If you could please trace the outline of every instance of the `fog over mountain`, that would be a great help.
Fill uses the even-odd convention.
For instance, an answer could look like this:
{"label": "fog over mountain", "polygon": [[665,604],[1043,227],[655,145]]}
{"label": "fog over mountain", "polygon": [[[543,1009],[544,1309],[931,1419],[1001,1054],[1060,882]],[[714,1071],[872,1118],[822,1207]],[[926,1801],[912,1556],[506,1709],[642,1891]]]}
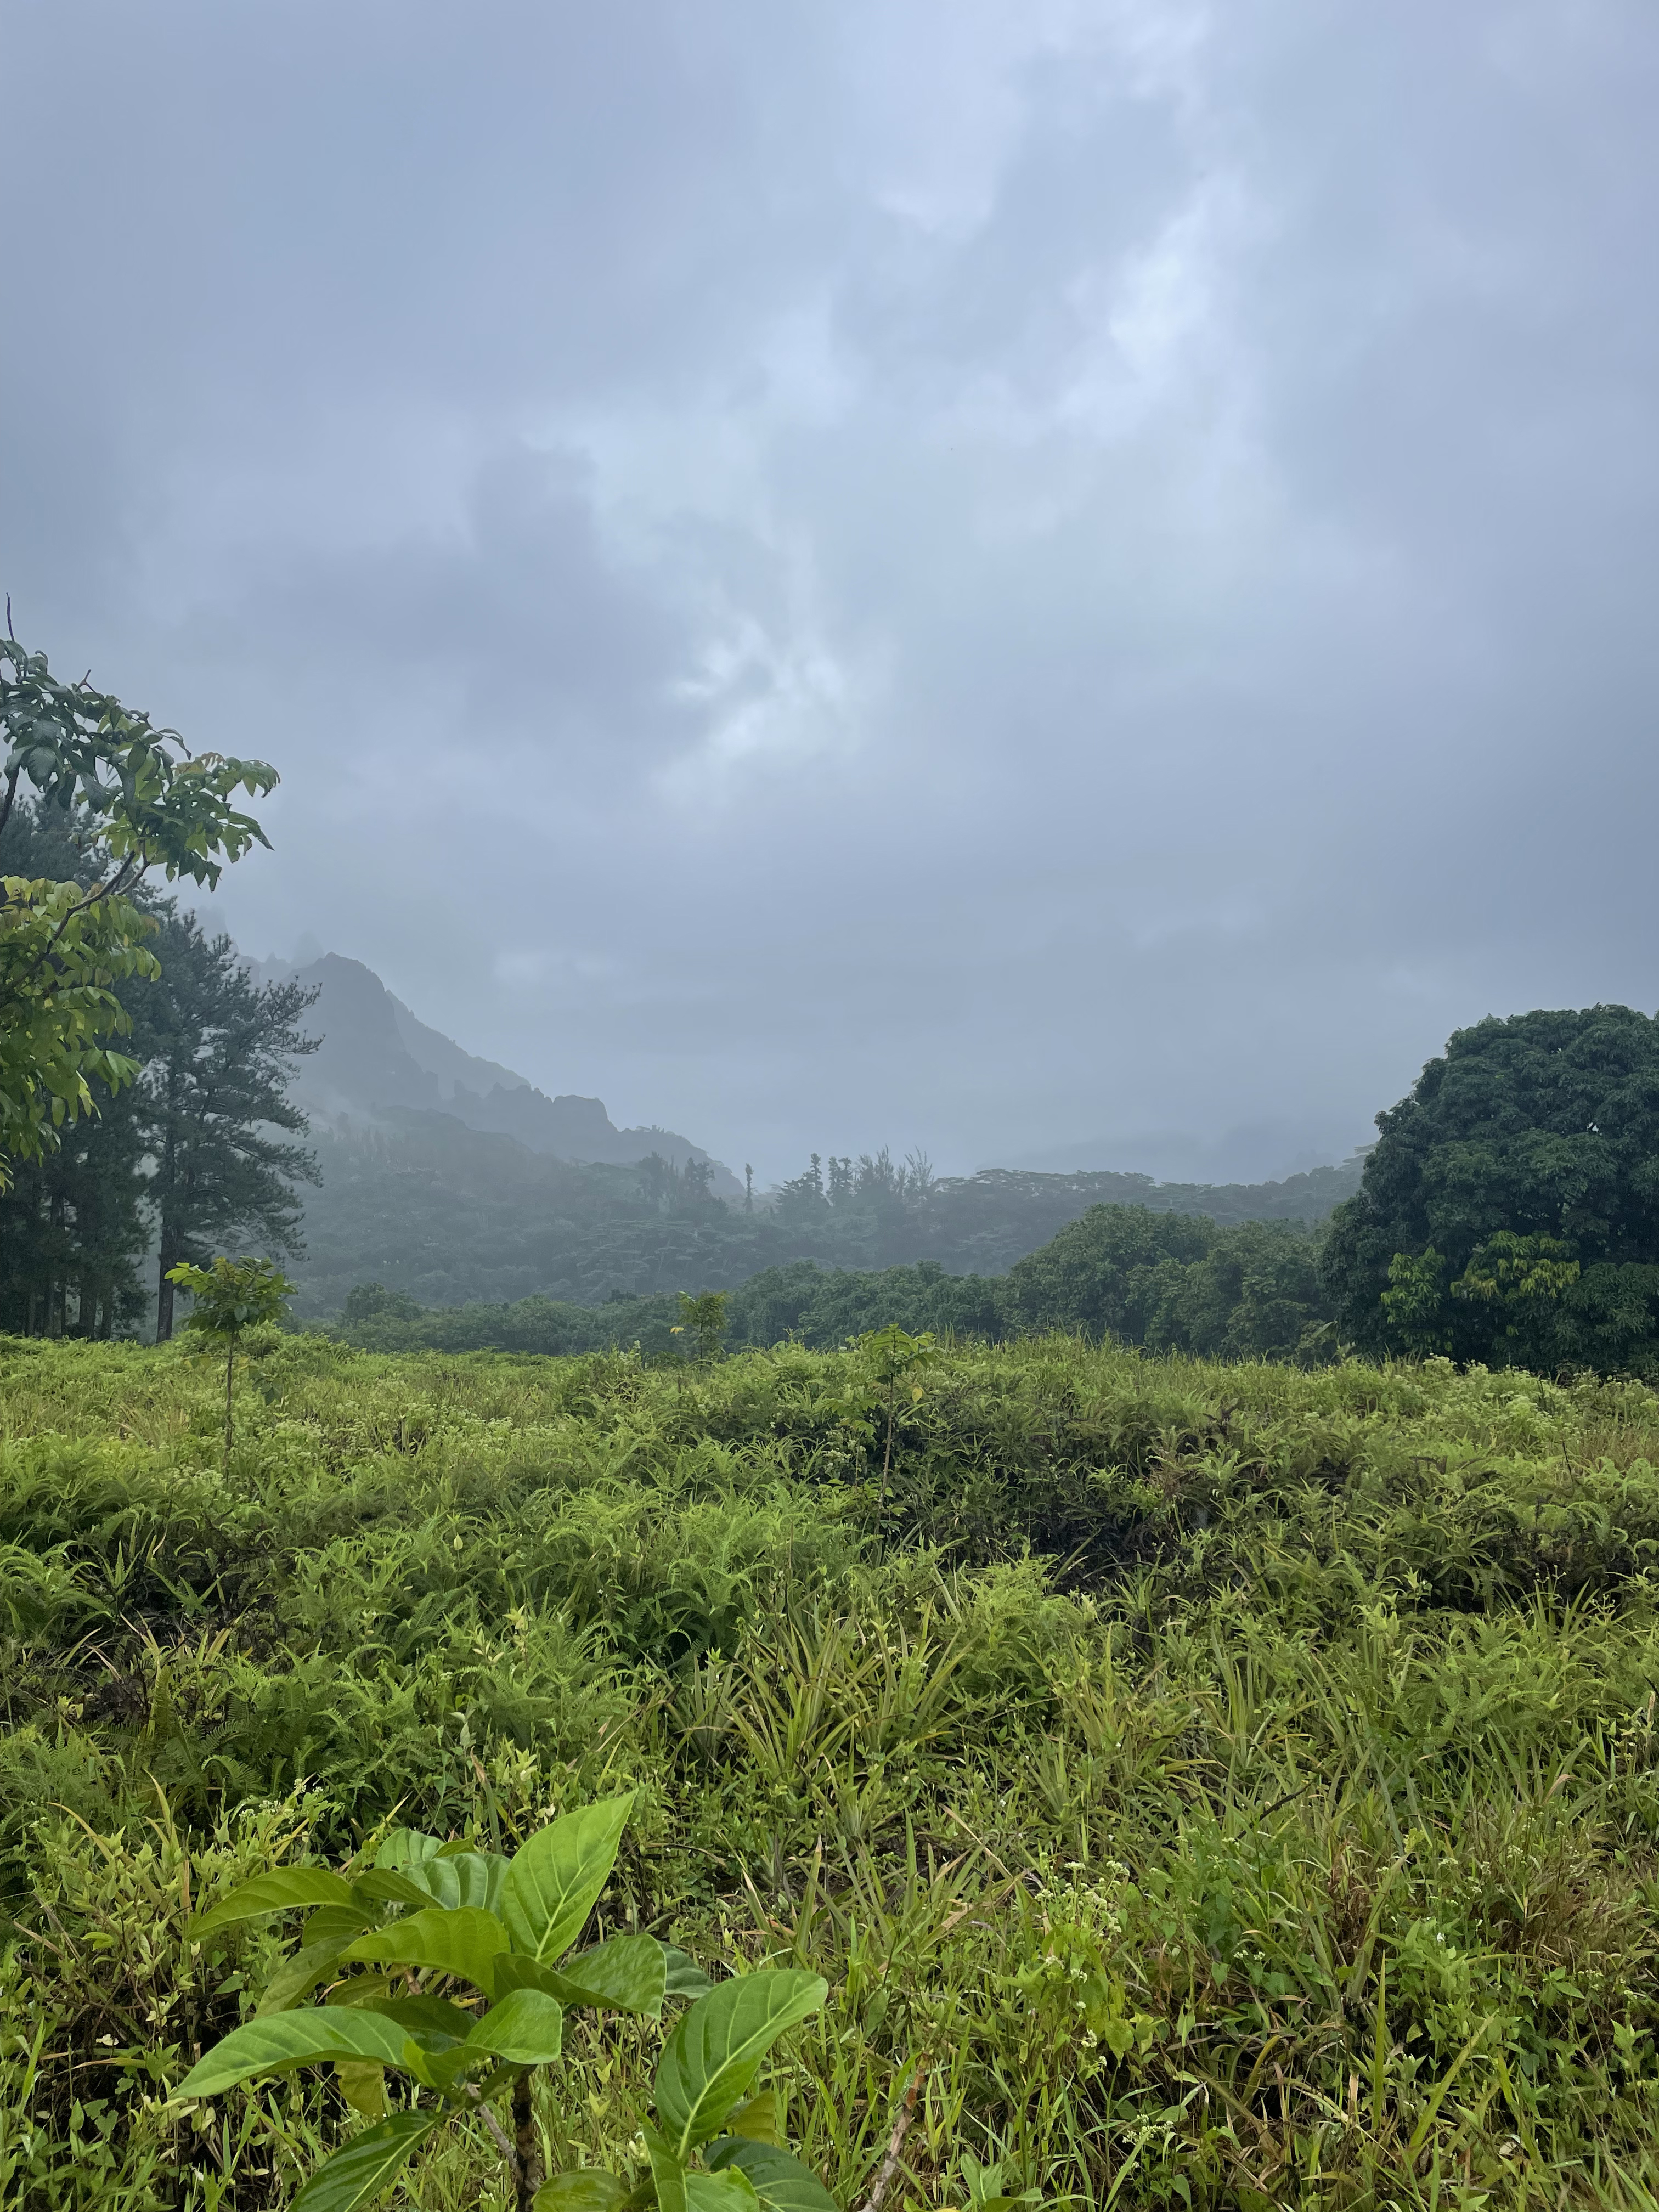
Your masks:
{"label": "fog over mountain", "polygon": [[1020,1159],[1224,1180],[1344,1158],[1455,1025],[1533,1006],[1659,1001],[1648,828],[1659,799],[1659,631],[1650,605],[1659,496],[1659,300],[1649,276],[1659,161],[1659,13],[1645,0],[1331,7],[1322,0],[1034,0],[778,9],[751,0],[547,6],[21,0],[9,10],[1,172],[15,287],[0,334],[0,570],[20,635],[209,745],[276,761],[272,844],[227,876],[220,909],[241,945],[347,946],[422,1023],[495,1064],[491,1083],[427,1066],[479,1096],[604,1098],[611,1127],[666,1121],[769,1182],[817,1150],[923,1146],[947,1170]]}
{"label": "fog over mountain", "polygon": [[[568,1095],[550,1097],[509,1068],[473,1055],[415,1016],[363,963],[330,952],[300,965],[276,960],[243,963],[260,984],[291,980],[318,994],[304,1020],[305,1034],[319,1040],[318,1051],[295,1061],[292,1095],[310,1116],[316,1133],[355,1133],[398,1122],[398,1111],[443,1112],[472,1130],[514,1137],[531,1152],[570,1161],[632,1165],[653,1154],[677,1168],[710,1156],[678,1133],[657,1126],[617,1130],[599,1099]],[[744,1186],[728,1169],[714,1162],[708,1188],[714,1196],[738,1195]]]}

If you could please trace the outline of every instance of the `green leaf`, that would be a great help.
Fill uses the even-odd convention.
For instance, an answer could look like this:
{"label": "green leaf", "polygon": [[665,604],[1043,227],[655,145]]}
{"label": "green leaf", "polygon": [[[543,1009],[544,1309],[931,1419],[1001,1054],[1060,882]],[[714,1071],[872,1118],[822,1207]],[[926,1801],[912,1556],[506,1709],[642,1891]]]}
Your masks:
{"label": "green leaf", "polygon": [[714,2136],[732,2110],[750,2090],[763,2057],[779,2035],[822,2007],[828,1985],[820,1976],[796,1970],[760,1972],[728,1980],[696,2002],[681,2018],[659,2058],[655,2081],[657,2112],[679,2157]]}
{"label": "green leaf", "polygon": [[498,1955],[492,1963],[491,1996],[498,2002],[519,1988],[537,1990],[564,2004],[566,2001],[563,1992],[570,1986],[556,1970],[520,1953],[507,1952]]}
{"label": "green leaf", "polygon": [[400,2112],[363,2131],[338,2150],[313,2173],[292,2200],[291,2212],[353,2212],[382,2192],[435,2125],[441,2115],[421,2112]]}
{"label": "green leaf", "polygon": [[374,1865],[378,1869],[403,1869],[422,1863],[436,1855],[443,1848],[439,1838],[413,1828],[398,1827],[388,1832],[377,1848]]}
{"label": "green leaf", "polygon": [[764,2212],[838,2212],[833,2197],[815,2175],[790,2153],[773,2144],[730,2135],[711,2144],[704,2154],[708,2165],[717,2172],[739,2169],[751,2183]]}
{"label": "green leaf", "polygon": [[687,2212],[686,2168],[660,2133],[647,2125],[641,2131],[647,2148],[657,2197],[658,2212]]}
{"label": "green leaf", "polygon": [[356,1905],[327,1905],[318,1908],[310,1914],[301,1930],[301,1948],[310,1948],[331,1940],[337,1948],[343,1948],[367,1928],[376,1923],[381,1916],[377,1912],[368,1912]]}
{"label": "green leaf", "polygon": [[552,2062],[559,2057],[562,2041],[562,2008],[554,1999],[538,1990],[521,1988],[510,1992],[472,2025],[465,2044],[467,2051],[495,2055],[516,2066],[529,2066]]}
{"label": "green leaf", "polygon": [[466,1907],[453,1911],[432,1905],[361,1937],[342,1954],[342,1962],[410,1966],[460,1976],[486,1991],[491,1987],[492,1960],[507,1949],[507,1934],[495,1915],[480,1908]]}
{"label": "green leaf", "polygon": [[392,1902],[420,1908],[430,1902],[432,1893],[422,1884],[415,1869],[372,1869],[356,1878],[351,1887],[351,1897],[359,1903]]}
{"label": "green leaf", "polygon": [[716,2172],[687,2170],[684,2182],[687,2212],[760,2212],[757,2191],[746,2175],[735,2170]]}
{"label": "green leaf", "polygon": [[629,2193],[626,2184],[615,2175],[599,2168],[584,2168],[554,2175],[538,2191],[532,2212],[617,2212]]}
{"label": "green leaf", "polygon": [[708,1976],[682,1948],[665,1944],[663,1948],[666,1969],[665,1997],[696,1999],[709,1992],[714,1985]]}
{"label": "green leaf", "polygon": [[262,2074],[282,2072],[325,2060],[366,2060],[403,2066],[406,2030],[376,2013],[356,2008],[326,2006],[256,2018],[234,2031],[197,2063],[174,2094],[179,2098],[210,2096]]}
{"label": "green leaf", "polygon": [[554,1978],[564,1986],[554,1991],[566,2005],[598,2007],[655,2018],[660,2014],[665,1989],[666,1973],[663,1947],[658,1940],[647,1936],[614,1936],[598,1947],[568,1960]]}
{"label": "green leaf", "polygon": [[764,2144],[776,2145],[779,2142],[780,2126],[775,2089],[769,2087],[757,2094],[731,2115],[726,2125],[730,2135]]}
{"label": "green leaf", "polygon": [[447,1910],[475,1905],[499,1914],[505,1881],[512,1862],[501,1855],[470,1850],[453,1854],[445,1852],[402,1869],[406,1878],[423,1888],[430,1898]]}
{"label": "green leaf", "polygon": [[369,2000],[373,2009],[429,2042],[434,2037],[462,2042],[469,2037],[477,2017],[447,2000],[434,1995],[422,1994],[396,1998],[380,1997]]}
{"label": "green leaf", "polygon": [[633,1796],[631,1792],[561,1817],[530,1838],[512,1861],[503,1890],[503,1915],[515,1948],[547,1964],[555,1961],[577,1936],[611,1874]]}
{"label": "green leaf", "polygon": [[343,2098],[351,2110],[365,2119],[378,2120],[386,2117],[387,2106],[385,2092],[385,2068],[374,2062],[353,2061],[337,2063],[333,2070]]}
{"label": "green leaf", "polygon": [[289,2009],[302,2002],[332,1972],[339,1959],[341,1943],[331,1939],[307,1945],[279,1968],[266,1986],[255,2008],[260,2017]]}
{"label": "green leaf", "polygon": [[324,1869],[284,1869],[259,1876],[240,1886],[192,1923],[189,1934],[197,1940],[223,1926],[290,1909],[323,1905],[349,1905],[352,1901],[351,1887],[340,1875]]}

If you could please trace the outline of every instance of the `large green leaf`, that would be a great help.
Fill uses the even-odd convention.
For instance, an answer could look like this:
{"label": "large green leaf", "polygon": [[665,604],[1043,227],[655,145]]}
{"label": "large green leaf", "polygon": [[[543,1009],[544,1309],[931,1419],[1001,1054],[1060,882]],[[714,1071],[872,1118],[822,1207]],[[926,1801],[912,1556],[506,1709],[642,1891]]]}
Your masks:
{"label": "large green leaf", "polygon": [[193,1923],[189,1932],[197,1940],[223,1926],[290,1909],[352,1903],[352,1887],[340,1875],[325,1869],[276,1869],[240,1886]]}
{"label": "large green leaf", "polygon": [[378,1846],[374,1863],[376,1869],[403,1869],[419,1864],[437,1855],[443,1847],[440,1838],[412,1828],[401,1827],[390,1830]]}
{"label": "large green leaf", "polygon": [[667,1975],[663,1948],[658,1939],[645,1936],[619,1936],[565,1961],[562,1968],[553,1972],[556,1994],[568,2006],[591,2006],[656,2018],[660,2015]]}
{"label": "large green leaf", "polygon": [[693,2004],[679,2021],[659,2059],[655,2079],[657,2110],[665,2134],[682,2160],[692,2148],[713,2136],[739,2100],[747,2095],[767,2051],[780,2034],[821,2008],[827,1995],[827,1983],[819,1976],[796,1970],[761,1972],[726,1981]]}
{"label": "large green leaf", "polygon": [[730,2135],[709,2145],[705,2153],[706,2162],[714,2172],[741,2171],[752,2185],[764,2212],[838,2212],[833,2197],[815,2175],[789,2153],[770,2143]]}
{"label": "large green leaf", "polygon": [[326,1905],[312,1911],[301,1930],[301,1947],[308,1948],[331,1940],[340,1948],[368,1927],[378,1923],[382,1916],[374,1906],[354,1905]]}
{"label": "large green leaf", "polygon": [[474,1906],[449,1911],[430,1905],[359,1938],[341,1954],[343,1962],[409,1966],[460,1976],[483,1990],[491,1988],[491,1962],[507,1948],[507,1933],[493,1913]]}
{"label": "large green leaf", "polygon": [[539,2189],[534,2200],[533,2212],[617,2212],[629,2193],[627,2185],[618,2177],[599,2168],[584,2168],[556,2174]]}
{"label": "large green leaf", "polygon": [[524,1988],[537,1990],[564,2004],[564,1992],[569,1986],[561,1974],[521,1953],[511,1951],[499,1954],[492,1963],[491,1994],[498,2002],[513,1990]]}
{"label": "large green leaf", "polygon": [[499,1914],[505,1881],[512,1861],[499,1854],[471,1850],[456,1853],[443,1852],[402,1869],[406,1878],[423,1888],[433,1900],[448,1909],[475,1905]]}
{"label": "large green leaf", "polygon": [[441,2116],[425,2112],[401,2112],[357,2135],[315,2172],[292,2200],[291,2212],[353,2212],[383,2192]]}
{"label": "large green leaf", "polygon": [[248,2079],[325,2060],[368,2060],[399,2066],[404,2064],[405,2029],[376,2013],[353,2008],[326,2006],[256,2018],[234,2031],[198,2061],[175,2093],[179,2098],[215,2095]]}
{"label": "large green leaf", "polygon": [[331,1939],[306,1945],[276,1971],[261,1995],[256,2010],[262,2016],[290,2009],[308,1996],[333,1971],[339,1960],[341,1942]]}
{"label": "large green leaf", "polygon": [[522,1988],[512,1990],[473,2024],[466,2042],[466,2051],[495,2055],[516,2066],[528,2066],[551,2062],[558,2057],[562,2042],[562,2009],[556,2001],[538,1990]]}
{"label": "large green leaf", "polygon": [[686,2172],[683,2162],[660,2133],[647,2124],[642,2130],[656,2191],[658,2212],[688,2212],[686,2190]]}
{"label": "large green leaf", "polygon": [[757,2193],[746,2175],[736,2170],[716,2172],[687,2170],[684,2181],[687,2212],[760,2212]]}
{"label": "large green leaf", "polygon": [[544,1963],[553,1964],[576,1937],[611,1875],[632,1799],[631,1792],[561,1817],[530,1838],[514,1858],[503,1887],[502,1914],[516,1948]]}

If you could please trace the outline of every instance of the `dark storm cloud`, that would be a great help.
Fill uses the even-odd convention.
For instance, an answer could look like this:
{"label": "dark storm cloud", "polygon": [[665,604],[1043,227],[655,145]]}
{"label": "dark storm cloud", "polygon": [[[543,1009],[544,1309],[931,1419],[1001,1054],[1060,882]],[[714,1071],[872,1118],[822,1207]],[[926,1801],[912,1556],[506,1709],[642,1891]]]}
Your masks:
{"label": "dark storm cloud", "polygon": [[1454,1024],[1537,1003],[1659,1002],[1645,828],[1654,805],[1656,313],[1646,271],[1655,203],[1659,23],[1638,4],[1186,7],[701,7],[54,5],[14,9],[4,155],[16,295],[6,332],[4,572],[27,633],[199,737],[278,759],[277,849],[227,884],[224,913],[258,952],[313,931],[473,1048],[783,1172],[805,1149],[921,1141],[951,1165],[1090,1146],[1098,1164],[1268,1173],[1358,1140]]}

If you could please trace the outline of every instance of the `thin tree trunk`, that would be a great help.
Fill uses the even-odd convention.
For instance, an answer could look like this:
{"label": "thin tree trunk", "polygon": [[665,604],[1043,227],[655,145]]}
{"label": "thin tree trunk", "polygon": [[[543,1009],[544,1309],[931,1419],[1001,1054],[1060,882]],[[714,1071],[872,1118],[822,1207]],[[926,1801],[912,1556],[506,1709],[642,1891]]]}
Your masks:
{"label": "thin tree trunk", "polygon": [[169,1257],[164,1245],[158,1264],[159,1272],[155,1341],[159,1344],[170,1341],[173,1334],[174,1285],[167,1279],[167,1270],[175,1262]]}
{"label": "thin tree trunk", "polygon": [[232,1339],[228,1352],[227,1370],[225,1451],[227,1468],[232,1447],[234,1436],[233,1399],[234,1348],[234,1340]]}
{"label": "thin tree trunk", "polygon": [[517,2075],[513,2084],[512,2102],[517,2171],[514,2176],[517,2195],[517,2212],[531,2212],[533,2199],[544,2179],[539,2145],[533,2118],[530,2072],[526,2070]]}

